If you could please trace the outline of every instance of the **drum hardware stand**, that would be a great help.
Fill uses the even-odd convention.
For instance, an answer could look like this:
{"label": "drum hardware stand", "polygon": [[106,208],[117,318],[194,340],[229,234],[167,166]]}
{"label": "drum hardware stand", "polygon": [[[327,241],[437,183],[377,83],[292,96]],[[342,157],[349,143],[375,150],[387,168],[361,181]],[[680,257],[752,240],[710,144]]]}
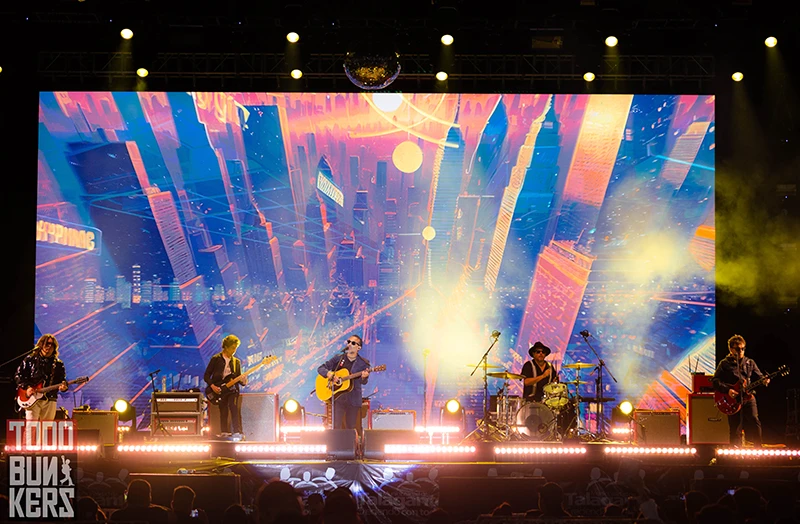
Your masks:
{"label": "drum hardware stand", "polygon": [[[597,372],[595,401],[597,405],[597,429],[596,440],[609,440],[605,427],[603,400],[604,396],[603,381],[603,370],[608,368],[605,363],[591,344],[588,339],[591,335],[588,330],[584,330],[579,333],[592,351],[598,360],[598,365],[595,369]],[[609,375],[616,384],[618,382],[611,371],[607,370]]]}
{"label": "drum hardware stand", "polygon": [[488,375],[488,355],[496,344],[501,333],[498,331],[493,331],[492,335],[493,341],[469,376],[473,376],[479,367],[483,366],[484,398],[484,415],[482,419],[478,421],[476,429],[466,435],[463,441],[469,441],[473,440],[484,441],[501,441],[506,439],[505,433],[490,422],[489,414]]}

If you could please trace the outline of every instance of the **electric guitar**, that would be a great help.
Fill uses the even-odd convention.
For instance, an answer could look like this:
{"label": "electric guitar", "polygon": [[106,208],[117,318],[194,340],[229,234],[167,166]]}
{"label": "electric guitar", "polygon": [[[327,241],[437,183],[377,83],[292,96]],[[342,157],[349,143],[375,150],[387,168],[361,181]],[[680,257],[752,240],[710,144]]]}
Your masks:
{"label": "electric guitar", "polygon": [[740,410],[743,403],[748,401],[753,397],[752,392],[755,388],[764,384],[766,380],[771,379],[777,376],[785,376],[789,374],[790,370],[786,365],[782,365],[774,372],[763,376],[759,379],[749,384],[741,380],[730,388],[734,390],[738,393],[735,397],[731,397],[728,393],[715,392],[715,402],[719,411],[727,415],[734,415]]}
{"label": "electric guitar", "polygon": [[[353,389],[354,385],[351,380],[361,376],[361,371],[351,374],[345,367],[333,373],[335,374],[329,379],[318,374],[317,375],[315,384],[317,397],[322,401],[328,401],[333,396],[337,397],[344,393]],[[375,367],[366,369],[371,373],[381,372],[386,370],[386,365],[380,365]]]}
{"label": "electric guitar", "polygon": [[[43,388],[43,382],[34,387],[33,395],[27,396],[27,388],[18,388],[16,398],[17,404],[22,408],[29,409],[39,400],[44,397],[46,393],[59,389],[64,382],[49,386]],[[89,381],[89,376],[84,376],[65,383],[68,385],[77,384],[81,384]]]}
{"label": "electric guitar", "polygon": [[262,367],[278,360],[276,356],[267,356],[259,363],[240,375],[234,377],[232,373],[226,376],[220,381],[212,384],[222,389],[219,393],[215,392],[210,385],[205,389],[205,394],[208,401],[216,406],[221,399],[233,392],[233,386],[239,382],[245,377]]}

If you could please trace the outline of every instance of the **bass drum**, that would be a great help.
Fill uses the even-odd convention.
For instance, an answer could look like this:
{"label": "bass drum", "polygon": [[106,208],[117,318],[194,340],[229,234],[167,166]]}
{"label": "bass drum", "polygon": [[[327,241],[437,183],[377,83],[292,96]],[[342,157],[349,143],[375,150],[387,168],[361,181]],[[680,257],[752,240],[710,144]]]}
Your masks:
{"label": "bass drum", "polygon": [[525,440],[540,441],[551,440],[554,436],[556,428],[555,415],[545,404],[536,402],[529,402],[521,407],[517,412],[515,416],[515,432]]}

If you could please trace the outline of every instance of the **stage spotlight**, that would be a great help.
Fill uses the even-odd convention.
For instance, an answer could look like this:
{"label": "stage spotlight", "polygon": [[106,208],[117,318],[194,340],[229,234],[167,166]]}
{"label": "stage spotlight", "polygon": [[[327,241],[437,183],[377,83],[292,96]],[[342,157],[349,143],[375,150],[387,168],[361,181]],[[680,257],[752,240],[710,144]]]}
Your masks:
{"label": "stage spotlight", "polygon": [[293,69],[290,74],[293,79],[298,79],[302,78],[303,74],[303,72],[299,69]]}
{"label": "stage spotlight", "polygon": [[291,43],[295,43],[299,41],[300,38],[298,33],[294,32],[289,32],[286,36],[287,41]]}
{"label": "stage spotlight", "polygon": [[112,408],[113,409],[118,412],[118,421],[130,421],[135,420],[136,416],[136,411],[133,405],[124,399],[117,399]]}
{"label": "stage spotlight", "polygon": [[465,410],[458,400],[454,399],[450,399],[445,404],[440,413],[440,426],[445,426],[458,427],[460,431],[466,427]]}
{"label": "stage spotlight", "polygon": [[125,28],[120,31],[120,35],[123,39],[128,40],[130,40],[134,35],[133,31],[129,28]]}
{"label": "stage spotlight", "polygon": [[620,403],[619,406],[620,411],[625,415],[629,415],[633,412],[634,408],[633,404],[630,401],[626,400]]}
{"label": "stage spotlight", "polygon": [[453,44],[454,40],[453,36],[449,34],[444,34],[441,38],[441,43],[446,46]]}
{"label": "stage spotlight", "polygon": [[422,230],[422,234],[423,238],[427,241],[430,241],[434,239],[436,235],[436,233],[435,229],[431,226],[427,226]]}
{"label": "stage spotlight", "polygon": [[149,75],[149,71],[145,68],[138,68],[136,72],[137,76],[139,76],[141,78],[145,78]]}
{"label": "stage spotlight", "polygon": [[614,47],[618,44],[618,40],[617,37],[613,36],[608,36],[605,40],[605,42],[606,46],[610,47]]}
{"label": "stage spotlight", "polygon": [[440,81],[444,82],[445,81],[448,79],[448,75],[447,73],[443,71],[440,71],[435,74],[437,80]]}
{"label": "stage spotlight", "polygon": [[771,36],[765,39],[765,45],[768,47],[772,48],[776,46],[777,44],[777,38]]}
{"label": "stage spotlight", "polygon": [[1,66],[0,67],[0,72],[1,74],[3,70]]}
{"label": "stage spotlight", "polygon": [[282,405],[281,412],[282,423],[289,426],[301,426],[305,425],[305,410],[295,399],[289,399]]}
{"label": "stage spotlight", "polygon": [[736,72],[732,74],[732,79],[736,82],[740,82],[743,78],[743,73],[739,72]]}
{"label": "stage spotlight", "polygon": [[584,80],[587,82],[592,82],[595,78],[595,74],[591,72],[586,72],[583,76]]}

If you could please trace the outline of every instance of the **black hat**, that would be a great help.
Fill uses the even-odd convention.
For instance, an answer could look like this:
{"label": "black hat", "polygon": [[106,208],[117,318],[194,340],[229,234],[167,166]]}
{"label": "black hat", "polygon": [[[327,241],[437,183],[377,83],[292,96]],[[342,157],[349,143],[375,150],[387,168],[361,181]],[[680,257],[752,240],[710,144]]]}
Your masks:
{"label": "black hat", "polygon": [[551,349],[543,344],[542,342],[538,341],[534,343],[534,344],[529,350],[529,354],[532,358],[534,355],[534,351],[537,349],[542,349],[544,352],[545,357],[549,356],[551,352]]}

